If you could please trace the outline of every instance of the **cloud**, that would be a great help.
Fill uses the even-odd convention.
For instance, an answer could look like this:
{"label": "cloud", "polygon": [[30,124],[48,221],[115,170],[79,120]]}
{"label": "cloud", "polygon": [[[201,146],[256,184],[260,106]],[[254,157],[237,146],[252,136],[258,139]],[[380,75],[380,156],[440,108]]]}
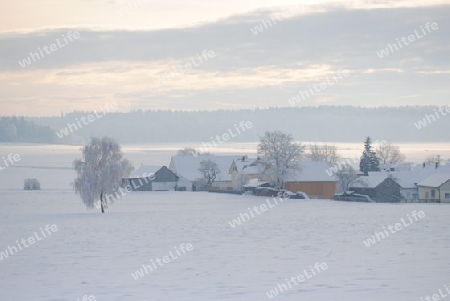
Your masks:
{"label": "cloud", "polygon": [[[79,29],[81,38],[22,69],[18,63],[40,47],[54,43],[71,29],[48,30],[24,34],[12,33],[0,35],[0,85],[5,88],[0,93],[1,99],[25,100],[52,98],[59,112],[63,104],[61,100],[68,91],[73,99],[120,99],[126,108],[153,108],[156,104],[185,102],[180,108],[220,108],[224,106],[242,107],[242,99],[247,99],[245,106],[288,106],[287,100],[310,85],[321,81],[338,70],[349,70],[353,73],[350,78],[327,89],[309,103],[322,103],[368,105],[378,104],[403,105],[409,101],[424,102],[424,98],[410,99],[406,95],[430,95],[435,104],[443,103],[450,93],[446,85],[450,76],[450,42],[449,5],[438,6],[365,9],[350,9],[340,6],[328,7],[326,11],[304,14],[284,19],[254,36],[252,29],[281,9],[253,12],[194,27],[146,31]],[[427,22],[437,22],[439,29],[382,59],[376,53],[404,36],[412,34]],[[214,51],[215,57],[158,87],[153,82],[176,67],[197,58],[205,49]],[[372,6],[387,6],[391,2],[371,1]]]}

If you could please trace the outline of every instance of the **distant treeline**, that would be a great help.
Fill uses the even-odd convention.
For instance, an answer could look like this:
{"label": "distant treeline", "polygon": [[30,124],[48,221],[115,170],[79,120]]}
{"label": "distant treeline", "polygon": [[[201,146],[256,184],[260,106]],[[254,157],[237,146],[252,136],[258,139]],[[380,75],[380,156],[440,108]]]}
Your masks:
{"label": "distant treeline", "polygon": [[55,144],[70,143],[73,137],[68,137],[64,139],[59,139],[56,135],[55,131],[51,127],[43,125],[39,125],[35,123],[28,118],[20,117],[0,117],[0,142],[8,142],[31,143],[44,143]]}
{"label": "distant treeline", "polygon": [[392,142],[427,142],[450,141],[450,116],[442,116],[434,121],[430,118],[426,125],[418,129],[415,125],[427,115],[436,115],[434,110],[440,108],[435,106],[422,106],[367,108],[347,106],[319,106],[321,107],[277,108],[245,110],[189,111],[165,111],[157,110],[145,111],[139,110],[126,113],[109,113],[98,119],[73,131],[65,140],[55,136],[56,132],[87,117],[91,112],[73,112],[59,117],[3,118],[10,121],[0,135],[0,141],[24,141],[62,143],[79,142],[81,137],[86,141],[93,135],[107,135],[115,138],[121,143],[129,144],[171,142],[210,142],[216,135],[220,136],[240,123],[250,121],[254,127],[232,138],[228,142],[253,142],[266,131],[278,130],[293,134],[298,141],[361,142],[369,135],[375,140],[384,140]]}

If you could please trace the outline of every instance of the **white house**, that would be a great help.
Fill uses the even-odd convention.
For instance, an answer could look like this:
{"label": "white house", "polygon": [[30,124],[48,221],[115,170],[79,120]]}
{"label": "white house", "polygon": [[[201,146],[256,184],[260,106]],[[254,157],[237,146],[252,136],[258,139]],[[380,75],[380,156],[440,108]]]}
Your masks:
{"label": "white house", "polygon": [[172,156],[169,168],[171,170],[177,175],[184,178],[192,184],[201,183],[203,176],[199,171],[200,163],[205,160],[210,160],[214,162],[218,165],[220,172],[211,187],[212,189],[229,190],[235,190],[242,188],[243,182],[240,188],[239,185],[239,180],[237,176],[238,172],[242,170],[244,166],[249,165],[250,161],[246,156],[214,155],[208,155],[202,154],[197,156],[181,155]]}
{"label": "white house", "polygon": [[418,184],[419,193],[419,197],[420,201],[431,202],[441,202],[450,203],[450,173],[445,174],[435,174],[426,178]]}

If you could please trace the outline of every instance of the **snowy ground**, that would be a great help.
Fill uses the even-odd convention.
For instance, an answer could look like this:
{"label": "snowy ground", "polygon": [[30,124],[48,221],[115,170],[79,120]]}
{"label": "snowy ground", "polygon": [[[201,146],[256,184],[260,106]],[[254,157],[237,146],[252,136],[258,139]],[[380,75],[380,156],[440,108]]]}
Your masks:
{"label": "snowy ground", "polygon": [[[255,206],[265,203],[265,198],[216,194],[180,192],[140,192],[130,193],[110,207],[106,215],[101,215],[98,210],[88,211],[69,187],[75,176],[74,170],[66,169],[79,154],[78,148],[69,147],[56,149],[52,146],[0,146],[0,156],[18,152],[22,159],[13,166],[0,171],[0,255],[21,240],[38,235],[41,240],[0,261],[0,300],[73,301],[82,300],[83,296],[95,296],[97,301],[183,300],[270,300],[266,294],[292,277],[301,275],[317,262],[327,264],[328,269],[279,295],[273,300],[365,300],[421,301],[420,297],[437,293],[450,283],[450,241],[447,236],[450,231],[450,206],[442,205],[408,204],[397,205],[344,203],[319,200],[300,201],[287,200],[233,229],[228,222]],[[425,211],[426,217],[370,247],[362,243],[377,231],[399,222],[414,211]],[[136,164],[167,164],[172,150],[156,150],[128,149],[126,155]],[[135,280],[132,273],[180,248],[181,244],[192,244],[192,250]],[[29,177],[39,178],[43,191],[22,191],[23,180]],[[56,224],[59,230],[42,239],[40,228]]]}
{"label": "snowy ground", "polygon": [[[266,293],[293,276],[298,276],[317,262],[327,263],[328,269],[279,295],[274,300],[378,300],[412,301],[433,294],[450,282],[450,218],[450,206],[417,204],[396,205],[347,203],[318,200],[287,200],[233,229],[228,222],[243,213],[249,213],[247,208],[266,203],[264,198],[218,194],[179,192],[138,192],[130,193],[110,207],[107,214],[101,215],[98,210],[88,211],[70,190],[45,190],[37,192],[27,192],[19,190],[1,190],[0,195],[0,252],[16,244],[16,240],[27,239],[46,225],[57,224],[59,230],[0,262],[0,300],[34,300],[73,301],[92,294],[98,301],[130,300],[270,300]],[[425,211],[426,217],[370,247],[366,247],[363,241],[384,227],[398,222],[414,211]],[[182,244],[192,244],[192,250],[136,280],[130,275],[146,265],[172,252]]]}

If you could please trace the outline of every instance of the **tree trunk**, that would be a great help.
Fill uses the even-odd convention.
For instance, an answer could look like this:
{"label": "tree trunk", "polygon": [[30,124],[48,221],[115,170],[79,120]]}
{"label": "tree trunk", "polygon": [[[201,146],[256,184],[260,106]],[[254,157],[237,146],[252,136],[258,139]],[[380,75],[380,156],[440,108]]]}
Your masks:
{"label": "tree trunk", "polygon": [[105,213],[104,207],[103,204],[103,194],[102,192],[100,197],[101,205],[101,212],[104,213]]}

